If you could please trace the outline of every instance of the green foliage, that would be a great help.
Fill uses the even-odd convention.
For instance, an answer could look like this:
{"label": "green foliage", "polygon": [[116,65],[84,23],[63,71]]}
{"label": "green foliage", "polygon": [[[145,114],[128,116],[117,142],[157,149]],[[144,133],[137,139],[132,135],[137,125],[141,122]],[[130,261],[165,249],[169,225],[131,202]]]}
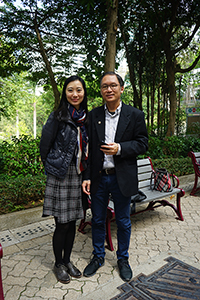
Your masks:
{"label": "green foliage", "polygon": [[[10,1],[4,1],[4,5],[0,6],[0,25],[5,38],[10,43],[16,47],[12,47],[12,56],[17,57],[16,63],[19,62],[26,62],[26,67],[30,69],[33,78],[46,83],[50,81],[41,53],[40,42],[42,42],[50,64],[58,81],[65,75],[70,73],[69,69],[71,68],[73,55],[77,52],[77,47],[73,47],[74,44],[78,45],[79,39],[72,35],[69,28],[72,26],[70,21],[71,11],[73,17],[73,5],[72,1],[65,0],[63,1],[40,1],[39,8],[37,0],[21,0],[19,5],[12,0]],[[40,41],[37,35],[42,32]],[[4,45],[2,45],[3,50],[4,52]]]}
{"label": "green foliage", "polygon": [[181,137],[174,136],[170,137],[164,138],[163,139],[156,137],[149,137],[149,148],[145,155],[145,156],[149,156],[153,159],[174,158],[178,158],[187,157],[187,155],[189,151],[193,151],[195,152],[200,151],[200,139],[199,139],[195,137]]}
{"label": "green foliage", "polygon": [[5,77],[9,76],[13,73],[15,72],[19,73],[23,70],[27,70],[28,68],[26,59],[21,48],[21,46],[17,46],[14,40],[10,39],[6,39],[1,32],[0,39],[0,77]]}
{"label": "green foliage", "polygon": [[175,174],[177,177],[185,175],[192,174],[194,173],[194,169],[191,160],[192,159],[188,157],[185,157],[181,158],[176,158],[158,159],[152,159],[152,161],[154,169],[159,168],[166,168],[170,174]]}
{"label": "green foliage", "polygon": [[199,122],[195,122],[193,123],[189,126],[188,126],[187,130],[187,134],[191,134],[197,136],[199,139],[200,137],[200,124]]}
{"label": "green foliage", "polygon": [[[31,136],[23,135],[18,139],[14,138],[9,142],[5,141],[0,144],[0,173],[5,176],[14,177],[32,175],[32,176],[44,174],[44,169],[40,158],[39,145],[40,139],[39,135],[35,140]],[[179,159],[184,157],[186,158],[189,151],[193,151],[196,152],[200,150],[200,139],[193,137],[180,137],[174,136],[163,139],[157,137],[153,137],[149,136],[149,148],[147,152],[143,155],[139,156],[140,158],[144,157],[149,156],[153,159],[166,159],[177,158]]]}
{"label": "green foliage", "polygon": [[[43,204],[42,203],[44,196],[46,177],[44,174],[44,169],[40,158],[39,147],[40,138],[34,139],[30,136],[23,135],[19,139],[14,138],[9,142],[5,141],[0,144],[0,196],[0,214],[32,207]],[[191,150],[195,151],[195,152],[200,150],[200,139],[192,137],[178,137],[174,136],[166,139],[162,139],[155,137],[149,137],[149,149],[141,158],[148,156],[152,158],[153,165],[155,169],[158,167],[164,167],[171,173],[180,176],[194,173],[193,166],[189,157],[187,157],[187,153]]]}
{"label": "green foliage", "polygon": [[[37,132],[41,133],[42,128],[43,124],[47,117],[53,109],[55,99],[52,94],[52,90],[43,91],[42,95],[38,95],[38,86],[36,89],[36,83],[31,81],[27,79],[28,74],[24,72],[16,75],[16,73],[11,76],[7,78],[0,78],[0,104],[0,138],[5,139],[9,138],[16,134],[18,128],[18,130],[20,135],[33,135],[34,131],[33,125],[34,105],[36,112],[36,124]],[[18,122],[16,125],[16,117],[18,117]]]}
{"label": "green foliage", "polygon": [[146,154],[145,153],[145,157],[146,155],[151,157],[152,158],[160,158],[164,156],[162,146],[162,140],[156,137],[149,137],[149,141],[148,144],[149,148]]}
{"label": "green foliage", "polygon": [[40,139],[38,136],[35,140],[30,136],[25,135],[18,138],[12,138],[11,142],[4,141],[0,145],[0,165],[1,169],[0,172],[7,175],[7,176],[14,177],[20,176],[35,175],[44,173],[43,166],[40,158],[39,145]]}
{"label": "green foliage", "polygon": [[30,176],[13,178],[5,179],[0,178],[0,195],[1,193],[0,202],[0,214],[13,211],[25,209],[28,205],[28,208],[40,205],[42,205],[44,196],[46,177],[45,175],[38,175],[36,176]]}
{"label": "green foliage", "polygon": [[101,97],[92,98],[88,97],[88,111],[91,111],[93,108],[101,106],[103,103],[103,101]]}
{"label": "green foliage", "polygon": [[133,90],[131,86],[129,80],[127,83],[126,81],[126,86],[125,86],[123,94],[121,96],[121,100],[125,103],[131,105],[133,104]]}

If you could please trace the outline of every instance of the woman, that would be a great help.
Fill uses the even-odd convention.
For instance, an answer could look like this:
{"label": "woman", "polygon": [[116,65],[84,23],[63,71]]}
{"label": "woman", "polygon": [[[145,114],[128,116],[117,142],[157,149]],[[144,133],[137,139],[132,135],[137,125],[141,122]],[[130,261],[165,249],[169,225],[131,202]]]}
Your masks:
{"label": "woman", "polygon": [[40,152],[42,161],[44,165],[47,176],[47,180],[45,194],[43,210],[43,216],[54,215],[56,225],[53,237],[53,248],[55,259],[54,272],[58,280],[63,283],[70,283],[70,276],[77,278],[82,276],[81,272],[74,266],[70,260],[71,253],[75,236],[76,226],[76,220],[83,217],[81,190],[82,177],[81,173],[86,167],[88,152],[87,122],[88,118],[87,101],[87,96],[85,83],[82,78],[75,76],[71,76],[66,80],[63,88],[61,101],[57,110],[51,113],[46,123],[43,128],[40,144]]}

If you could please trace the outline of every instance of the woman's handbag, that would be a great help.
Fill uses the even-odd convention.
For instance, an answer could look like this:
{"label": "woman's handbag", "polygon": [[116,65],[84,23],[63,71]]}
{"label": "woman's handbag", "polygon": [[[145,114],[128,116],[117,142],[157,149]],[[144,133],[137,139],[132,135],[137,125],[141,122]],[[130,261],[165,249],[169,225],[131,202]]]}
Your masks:
{"label": "woman's handbag", "polygon": [[152,172],[151,179],[150,187],[153,191],[153,189],[157,190],[161,192],[168,192],[172,191],[172,185],[170,177],[168,171],[164,168],[159,168]]}

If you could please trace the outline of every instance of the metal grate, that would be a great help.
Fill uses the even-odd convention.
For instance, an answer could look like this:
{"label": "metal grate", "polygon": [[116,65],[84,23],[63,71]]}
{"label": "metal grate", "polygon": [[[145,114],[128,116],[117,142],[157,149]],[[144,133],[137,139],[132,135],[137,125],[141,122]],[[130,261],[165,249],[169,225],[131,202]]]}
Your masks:
{"label": "metal grate", "polygon": [[172,257],[168,257],[166,260],[168,263],[160,269],[152,274],[148,276],[142,274],[133,279],[129,282],[122,285],[118,288],[122,293],[111,299],[112,300],[133,300],[137,299],[142,300],[173,300],[177,299],[186,300],[200,300],[200,270]]}

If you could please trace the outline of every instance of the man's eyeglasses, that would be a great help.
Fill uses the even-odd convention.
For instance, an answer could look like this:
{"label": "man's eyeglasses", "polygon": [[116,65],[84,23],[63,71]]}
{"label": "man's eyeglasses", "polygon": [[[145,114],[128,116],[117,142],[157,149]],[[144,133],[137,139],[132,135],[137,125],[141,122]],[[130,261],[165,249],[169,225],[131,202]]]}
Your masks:
{"label": "man's eyeglasses", "polygon": [[114,90],[120,85],[118,84],[113,84],[115,83],[108,85],[105,84],[101,86],[101,89],[104,91],[108,90],[109,86],[112,90]]}

